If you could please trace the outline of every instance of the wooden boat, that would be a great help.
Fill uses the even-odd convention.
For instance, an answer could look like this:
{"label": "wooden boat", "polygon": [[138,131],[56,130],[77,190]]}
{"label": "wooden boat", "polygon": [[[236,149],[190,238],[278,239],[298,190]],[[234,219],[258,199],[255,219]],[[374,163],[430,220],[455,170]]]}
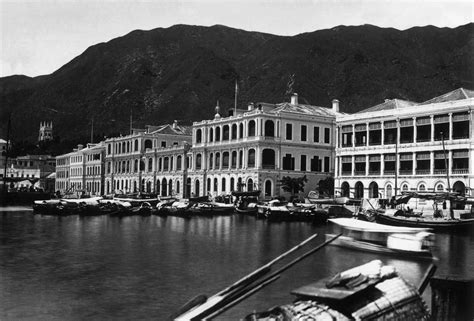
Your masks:
{"label": "wooden boat", "polygon": [[[332,243],[334,245],[352,249],[390,255],[414,258],[421,258],[432,259],[433,257],[430,248],[433,243],[434,238],[434,234],[430,232],[430,229],[422,228],[399,227],[346,218],[329,219],[329,221],[338,225],[343,229],[344,235],[341,236]],[[330,238],[335,236],[327,233],[326,238]]]}
{"label": "wooden boat", "polygon": [[257,205],[258,213],[257,215],[266,219],[269,221],[282,221],[289,220],[290,216],[290,211],[287,206],[287,202],[282,202],[278,200],[272,200],[266,203]]}
{"label": "wooden boat", "polygon": [[258,202],[258,198],[261,192],[259,189],[255,191],[247,192],[241,192],[233,191],[232,196],[236,197],[234,208],[235,212],[241,214],[252,215],[256,215],[258,210],[257,207]]}
{"label": "wooden boat", "polygon": [[[396,198],[392,204],[394,208],[389,208],[375,216],[376,222],[395,226],[400,226],[429,228],[435,231],[450,231],[474,228],[474,214],[472,207],[468,199],[455,193],[410,192],[411,193],[404,193],[400,196]],[[453,203],[461,204],[469,209],[460,210],[454,209]],[[447,203],[451,203],[450,209],[445,209]]]}

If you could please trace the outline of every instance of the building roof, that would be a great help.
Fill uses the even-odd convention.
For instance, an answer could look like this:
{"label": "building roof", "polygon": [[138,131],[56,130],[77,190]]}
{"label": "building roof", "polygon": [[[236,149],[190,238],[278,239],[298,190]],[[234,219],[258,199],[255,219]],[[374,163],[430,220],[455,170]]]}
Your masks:
{"label": "building roof", "polygon": [[283,102],[285,103],[276,104],[274,109],[268,112],[271,113],[275,113],[284,112],[304,114],[319,116],[323,116],[328,117],[335,116],[335,112],[329,108],[309,105],[301,104],[297,104],[295,105],[288,102]]}
{"label": "building roof", "polygon": [[461,100],[463,99],[474,98],[474,91],[462,88],[459,88],[455,90],[437,97],[431,99],[422,103],[421,104],[421,105],[425,105],[435,103],[439,103],[443,102]]}
{"label": "building roof", "polygon": [[397,99],[386,99],[385,102],[369,108],[363,110],[356,113],[364,113],[378,111],[388,110],[399,109],[416,105],[418,104],[415,102]]}
{"label": "building roof", "polygon": [[150,133],[155,134],[163,134],[178,135],[191,136],[192,134],[192,126],[182,126],[175,124],[173,125],[167,124],[164,125],[151,127]]}

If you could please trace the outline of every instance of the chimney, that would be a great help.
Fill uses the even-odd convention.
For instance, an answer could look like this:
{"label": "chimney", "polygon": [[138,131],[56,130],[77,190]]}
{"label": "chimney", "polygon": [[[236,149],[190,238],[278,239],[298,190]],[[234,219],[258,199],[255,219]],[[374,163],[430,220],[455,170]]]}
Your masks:
{"label": "chimney", "polygon": [[253,103],[249,103],[248,106],[248,111],[250,111],[254,109],[254,104]]}
{"label": "chimney", "polygon": [[177,127],[177,122],[178,124],[177,120],[174,120],[172,127],[174,129],[178,128]]}
{"label": "chimney", "polygon": [[298,95],[299,94],[295,93],[291,96],[291,104],[294,105],[298,105]]}
{"label": "chimney", "polygon": [[81,150],[83,149],[83,145],[81,144],[78,144],[77,146],[78,148],[76,149]]}
{"label": "chimney", "polygon": [[332,110],[335,112],[339,112],[339,100],[335,99],[333,99],[332,102]]}

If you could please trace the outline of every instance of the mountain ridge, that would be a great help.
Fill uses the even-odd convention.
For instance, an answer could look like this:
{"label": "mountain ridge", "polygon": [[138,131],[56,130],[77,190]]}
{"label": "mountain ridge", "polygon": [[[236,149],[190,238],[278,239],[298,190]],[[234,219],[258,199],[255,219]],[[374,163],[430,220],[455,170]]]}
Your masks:
{"label": "mountain ridge", "polygon": [[[402,30],[367,25],[357,26],[341,26],[290,36],[281,36],[216,25],[211,27],[180,25],[149,30],[134,30],[120,37],[93,45],[51,74],[34,77],[16,75],[0,78],[0,95],[2,103],[0,118],[5,119],[12,111],[12,124],[22,124],[22,131],[15,134],[18,139],[36,140],[39,121],[53,120],[54,134],[64,139],[88,136],[92,119],[97,132],[106,135],[128,132],[130,115],[133,114],[134,127],[169,123],[176,119],[184,123],[212,118],[216,101],[220,102],[222,114],[234,107],[235,80],[239,83],[238,108],[244,108],[249,101],[276,103],[287,101],[293,92],[298,92],[301,101],[314,105],[329,106],[332,99],[339,98],[343,112],[353,112],[373,106],[388,98],[423,101],[461,87],[474,88],[473,71],[474,23],[454,28],[418,27]],[[6,121],[0,126],[4,134]]]}

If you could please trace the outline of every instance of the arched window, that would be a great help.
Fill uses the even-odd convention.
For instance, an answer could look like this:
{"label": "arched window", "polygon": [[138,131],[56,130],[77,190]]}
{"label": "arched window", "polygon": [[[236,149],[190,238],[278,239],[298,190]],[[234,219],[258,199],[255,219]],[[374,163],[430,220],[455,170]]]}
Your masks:
{"label": "arched window", "polygon": [[172,155],[170,158],[170,169],[171,171],[174,170],[174,158]]}
{"label": "arched window", "polygon": [[149,158],[148,163],[148,171],[151,172],[153,171],[153,159],[151,158]]}
{"label": "arched window", "polygon": [[233,169],[237,168],[237,151],[232,151],[231,164],[231,168]]}
{"label": "arched window", "polygon": [[119,142],[118,147],[118,152],[120,155],[121,151],[121,145]]}
{"label": "arched window", "polygon": [[436,187],[436,191],[439,192],[443,192],[444,190],[444,185],[442,184],[438,184]]}
{"label": "arched window", "polygon": [[256,167],[255,166],[255,151],[254,149],[250,149],[248,152],[248,156],[247,167],[252,168]]}
{"label": "arched window", "polygon": [[168,182],[168,195],[171,196],[172,194],[172,180],[171,178]]}
{"label": "arched window", "polygon": [[231,128],[231,139],[233,140],[237,139],[237,124],[233,124]]}
{"label": "arched window", "polygon": [[225,192],[226,190],[226,179],[224,178],[222,178],[222,183],[221,188],[222,192]]}
{"label": "arched window", "polygon": [[106,153],[111,154],[111,144],[108,144],[108,152]]}
{"label": "arched window", "polygon": [[224,125],[223,128],[223,141],[225,141],[229,140],[229,127],[228,125]]}
{"label": "arched window", "polygon": [[146,189],[147,193],[151,193],[151,183],[153,182],[149,181],[146,183]]}
{"label": "arched window", "polygon": [[369,198],[378,198],[379,196],[378,188],[378,184],[375,182],[371,182],[369,185]]}
{"label": "arched window", "polygon": [[251,192],[252,190],[253,192],[253,181],[250,177],[247,182],[247,191]]}
{"label": "arched window", "polygon": [[196,132],[196,143],[201,143],[202,141],[202,131],[201,129],[197,129]]}
{"label": "arched window", "polygon": [[180,193],[180,182],[178,179],[176,182],[176,193]]}
{"label": "arched window", "polygon": [[181,170],[182,166],[182,157],[183,156],[179,155],[177,157],[177,162],[176,166],[177,170]]}
{"label": "arched window", "polygon": [[424,184],[420,184],[418,187],[418,190],[421,191],[425,191],[426,189],[425,185]]}
{"label": "arched window", "polygon": [[230,191],[234,191],[235,189],[235,185],[234,187],[235,183],[235,179],[232,177],[231,176],[230,183]]}
{"label": "arched window", "polygon": [[207,178],[207,192],[210,192],[211,190],[211,179],[209,178]]}
{"label": "arched window", "polygon": [[135,139],[134,144],[134,151],[138,151],[139,149],[139,143],[138,139]]}
{"label": "arched window", "polygon": [[362,182],[358,181],[355,185],[355,193],[354,198],[356,199],[360,199],[364,197],[364,187]]}
{"label": "arched window", "polygon": [[215,154],[211,153],[209,155],[209,169],[214,169],[214,155]]}
{"label": "arched window", "polygon": [[244,127],[243,123],[240,123],[239,128],[239,138],[243,138],[244,134]]}
{"label": "arched window", "polygon": [[127,141],[127,153],[131,152],[130,151],[130,141]]}
{"label": "arched window", "polygon": [[195,185],[195,196],[199,196],[200,194],[200,181],[197,179],[196,178]]}
{"label": "arched window", "polygon": [[265,188],[264,192],[266,197],[271,197],[272,195],[272,182],[271,180],[267,180],[265,183]]}
{"label": "arched window", "polygon": [[167,196],[167,182],[166,178],[163,178],[161,185],[162,192],[161,195],[163,196]]}
{"label": "arched window", "polygon": [[200,170],[201,168],[202,157],[201,154],[197,154],[196,157],[196,170]]}
{"label": "arched window", "polygon": [[164,171],[168,171],[169,169],[169,157],[165,157],[164,160],[163,165],[163,169]]}
{"label": "arched window", "polygon": [[217,178],[214,178],[214,183],[213,190],[214,192],[218,192],[218,182]]}
{"label": "arched window", "polygon": [[250,120],[248,124],[248,136],[251,137],[255,136],[256,126],[255,122],[254,120]]}
{"label": "arched window", "polygon": [[222,157],[222,168],[224,169],[228,169],[229,165],[229,152],[223,152]]}
{"label": "arched window", "polygon": [[409,189],[408,184],[403,184],[402,187],[402,191],[408,191]]}
{"label": "arched window", "polygon": [[271,149],[264,149],[262,153],[262,167],[265,169],[275,169],[275,151]]}
{"label": "arched window", "polygon": [[393,192],[392,185],[387,185],[386,188],[386,197],[387,199],[391,199],[393,195]]}
{"label": "arched window", "polygon": [[239,152],[239,163],[238,161],[239,165],[239,168],[243,168],[244,164],[243,163],[243,152],[241,149]]}
{"label": "arched window", "polygon": [[215,167],[216,169],[220,169],[221,168],[220,161],[220,153],[217,152],[215,155]]}
{"label": "arched window", "polygon": [[348,182],[343,182],[341,185],[341,197],[350,197],[350,187]]}
{"label": "arched window", "polygon": [[213,128],[210,128],[209,131],[209,142],[213,142],[214,140],[214,132]]}
{"label": "arched window", "polygon": [[265,136],[268,137],[274,137],[274,122],[271,120],[266,120],[265,123]]}
{"label": "arched window", "polygon": [[220,127],[216,127],[215,132],[215,141],[218,142],[220,141]]}
{"label": "arched window", "polygon": [[146,139],[144,143],[145,145],[145,149],[151,149],[152,147],[152,140],[148,139],[147,140]]}
{"label": "arched window", "polygon": [[160,186],[160,181],[161,180],[157,179],[156,184],[156,194],[159,195],[160,195],[160,190],[161,184]]}

